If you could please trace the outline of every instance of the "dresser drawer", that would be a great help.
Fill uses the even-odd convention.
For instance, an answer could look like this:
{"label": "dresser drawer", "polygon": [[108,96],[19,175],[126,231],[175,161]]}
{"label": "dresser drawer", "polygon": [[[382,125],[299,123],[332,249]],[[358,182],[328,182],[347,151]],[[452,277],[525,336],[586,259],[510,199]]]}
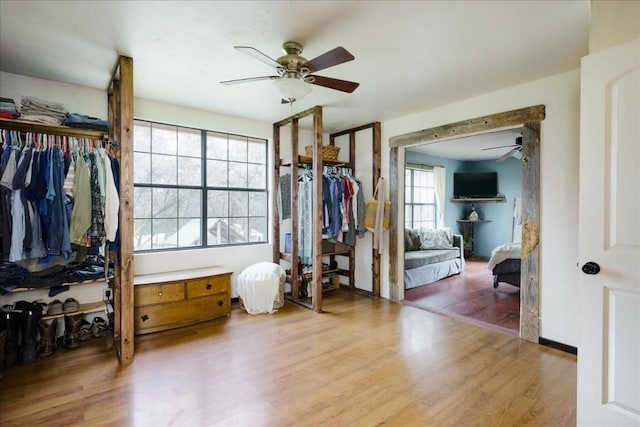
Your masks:
{"label": "dresser drawer", "polygon": [[188,299],[211,295],[226,292],[230,292],[230,284],[229,275],[220,275],[218,276],[213,276],[204,278],[192,279],[187,282],[186,289],[187,297]]}
{"label": "dresser drawer", "polygon": [[139,307],[134,309],[134,326],[136,334],[142,334],[175,328],[227,316],[229,311],[229,300],[227,292],[190,300],[186,300],[159,305],[152,305],[144,307]]}
{"label": "dresser drawer", "polygon": [[138,307],[155,304],[162,304],[172,302],[180,301],[185,299],[185,285],[183,280],[178,282],[172,282],[157,284],[142,285],[134,286],[134,307]]}

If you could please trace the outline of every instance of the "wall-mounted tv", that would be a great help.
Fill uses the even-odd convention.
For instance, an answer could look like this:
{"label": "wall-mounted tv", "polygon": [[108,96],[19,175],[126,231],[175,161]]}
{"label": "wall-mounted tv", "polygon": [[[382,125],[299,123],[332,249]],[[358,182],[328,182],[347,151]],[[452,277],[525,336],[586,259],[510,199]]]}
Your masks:
{"label": "wall-mounted tv", "polygon": [[453,192],[454,198],[495,198],[498,193],[497,172],[455,172],[453,176]]}

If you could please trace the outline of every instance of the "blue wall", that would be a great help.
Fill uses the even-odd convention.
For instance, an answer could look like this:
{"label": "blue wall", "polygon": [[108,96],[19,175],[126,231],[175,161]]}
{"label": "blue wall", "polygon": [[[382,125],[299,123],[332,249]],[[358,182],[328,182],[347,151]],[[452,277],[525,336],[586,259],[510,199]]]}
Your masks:
{"label": "blue wall", "polygon": [[494,160],[478,161],[461,161],[414,152],[406,151],[406,162],[435,166],[445,166],[447,183],[446,190],[445,224],[457,233],[463,233],[456,221],[460,219],[465,219],[471,207],[471,204],[449,202],[453,195],[453,172],[498,172],[498,192],[506,197],[506,203],[487,202],[474,204],[480,219],[485,219],[492,222],[474,224],[474,255],[489,258],[493,249],[498,246],[512,241],[513,213],[514,199],[521,196],[522,178],[522,168],[520,159],[510,158],[502,163]]}

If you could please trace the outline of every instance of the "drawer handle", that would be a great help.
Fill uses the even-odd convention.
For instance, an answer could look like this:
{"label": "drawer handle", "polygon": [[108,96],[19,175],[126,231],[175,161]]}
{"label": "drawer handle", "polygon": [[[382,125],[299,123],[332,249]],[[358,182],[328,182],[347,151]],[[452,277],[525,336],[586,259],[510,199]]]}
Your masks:
{"label": "drawer handle", "polygon": [[211,290],[212,288],[212,286],[209,282],[206,286],[207,291],[208,290]]}
{"label": "drawer handle", "polygon": [[220,299],[217,303],[217,305],[221,307],[222,306],[224,305],[224,302],[221,300]]}
{"label": "drawer handle", "polygon": [[163,292],[161,291],[159,291],[158,294],[159,297],[162,297],[163,296]]}
{"label": "drawer handle", "polygon": [[148,315],[144,314],[146,315],[141,316],[141,320],[144,322],[148,320],[149,319]]}

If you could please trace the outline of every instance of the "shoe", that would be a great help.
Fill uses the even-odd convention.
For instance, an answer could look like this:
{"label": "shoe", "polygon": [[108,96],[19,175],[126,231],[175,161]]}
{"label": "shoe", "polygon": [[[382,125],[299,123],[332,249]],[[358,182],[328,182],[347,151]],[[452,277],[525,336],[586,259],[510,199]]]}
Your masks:
{"label": "shoe", "polygon": [[63,306],[63,312],[66,313],[70,313],[77,312],[79,309],[79,304],[77,300],[73,298],[67,298],[64,303]]}
{"label": "shoe", "polygon": [[0,313],[1,316],[0,321],[0,329],[5,330],[6,334],[3,356],[4,356],[4,367],[7,368],[14,366],[18,357],[18,342],[20,330],[20,312],[14,311],[10,311],[5,307]]}
{"label": "shoe", "polygon": [[50,302],[48,306],[47,313],[49,315],[55,315],[62,314],[63,312],[63,305],[61,301],[57,299],[56,299],[51,302]]}
{"label": "shoe", "polygon": [[99,316],[98,316],[93,319],[93,321],[91,326],[93,337],[97,338],[106,336],[108,332],[107,331],[107,323],[105,319]]}
{"label": "shoe", "polygon": [[93,338],[92,325],[91,323],[84,318],[83,318],[80,324],[80,328],[79,337],[80,341],[85,341]]}
{"label": "shoe", "polygon": [[66,348],[70,349],[74,349],[79,347],[80,343],[80,328],[82,320],[84,320],[84,313],[79,313],[74,315],[65,315],[64,318],[65,325],[64,340],[64,344]]}
{"label": "shoe", "polygon": [[57,330],[58,318],[54,318],[49,321],[45,320],[41,320],[39,324],[40,343],[37,349],[39,357],[47,357],[51,355],[57,348],[56,335],[57,337]]}
{"label": "shoe", "polygon": [[36,335],[38,331],[38,326],[42,316],[42,306],[38,304],[32,303],[20,313],[20,332],[21,340],[19,350],[19,360],[22,365],[27,365],[33,363],[37,357],[37,350]]}
{"label": "shoe", "polygon": [[3,377],[4,357],[4,352],[7,333],[7,331],[5,330],[0,330],[0,379],[4,378]]}

